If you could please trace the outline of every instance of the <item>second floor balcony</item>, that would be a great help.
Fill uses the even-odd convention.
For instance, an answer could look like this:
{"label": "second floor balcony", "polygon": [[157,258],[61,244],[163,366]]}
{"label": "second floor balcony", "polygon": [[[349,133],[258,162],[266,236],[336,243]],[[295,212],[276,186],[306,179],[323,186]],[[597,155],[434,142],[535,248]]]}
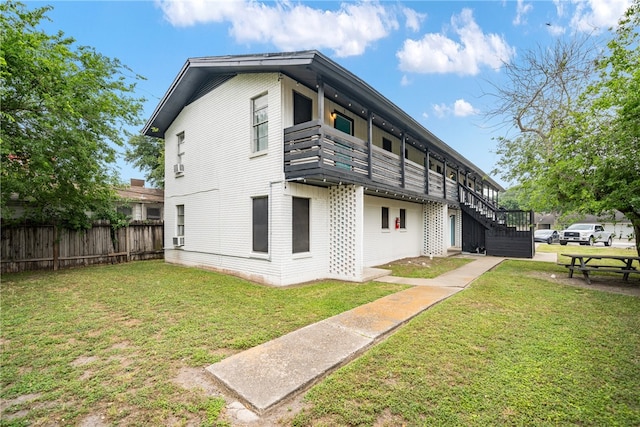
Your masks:
{"label": "second floor balcony", "polygon": [[459,202],[458,183],[445,175],[429,168],[429,155],[425,155],[423,165],[412,161],[317,121],[310,121],[293,126],[284,130],[284,171],[286,180],[299,180],[322,185],[355,184],[364,186],[368,194],[378,193],[382,196],[420,201]]}

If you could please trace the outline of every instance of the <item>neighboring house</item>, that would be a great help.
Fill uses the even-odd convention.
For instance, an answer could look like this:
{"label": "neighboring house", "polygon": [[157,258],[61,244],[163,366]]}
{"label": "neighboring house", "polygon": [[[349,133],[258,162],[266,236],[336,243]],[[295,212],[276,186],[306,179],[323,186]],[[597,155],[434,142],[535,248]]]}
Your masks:
{"label": "neighboring house", "polygon": [[[367,268],[402,258],[420,256],[446,256],[450,248],[465,250],[463,221],[471,236],[465,247],[490,251],[493,240],[484,240],[491,227],[472,216],[477,209],[494,218],[498,192],[504,190],[483,171],[439,139],[368,84],[315,50],[291,53],[192,58],[186,62],[144,128],[144,134],[165,139],[165,260],[172,263],[213,268],[272,285],[286,285],[327,278],[358,281],[367,279]],[[530,253],[533,239],[529,231],[530,243],[525,242]]]}
{"label": "neighboring house", "polygon": [[122,201],[118,202],[117,211],[126,215],[131,221],[164,220],[164,189],[146,188],[144,180],[136,179],[131,179],[129,187],[115,189]]}

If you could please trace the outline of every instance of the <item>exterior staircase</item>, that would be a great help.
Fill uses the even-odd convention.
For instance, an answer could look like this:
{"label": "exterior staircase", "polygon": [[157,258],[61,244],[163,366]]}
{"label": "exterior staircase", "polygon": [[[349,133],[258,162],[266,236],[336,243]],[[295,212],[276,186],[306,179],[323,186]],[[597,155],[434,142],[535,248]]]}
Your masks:
{"label": "exterior staircase", "polygon": [[487,201],[483,196],[465,185],[459,184],[460,207],[463,213],[462,230],[462,252],[479,253],[496,256],[523,258],[532,258],[535,254],[535,248],[533,234],[534,215],[533,211],[514,210],[504,210]]}

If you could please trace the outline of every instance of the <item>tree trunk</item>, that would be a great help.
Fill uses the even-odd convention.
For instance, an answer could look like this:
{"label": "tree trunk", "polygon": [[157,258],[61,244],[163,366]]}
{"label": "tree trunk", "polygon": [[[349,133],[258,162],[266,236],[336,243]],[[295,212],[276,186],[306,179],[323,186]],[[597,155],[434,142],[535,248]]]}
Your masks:
{"label": "tree trunk", "polygon": [[636,249],[638,256],[640,256],[640,218],[636,218],[636,219],[631,221],[633,226],[634,232],[635,241]]}
{"label": "tree trunk", "polygon": [[633,227],[634,233],[636,251],[639,257],[640,255],[640,213],[634,211],[626,212],[623,211],[623,213],[631,222]]}

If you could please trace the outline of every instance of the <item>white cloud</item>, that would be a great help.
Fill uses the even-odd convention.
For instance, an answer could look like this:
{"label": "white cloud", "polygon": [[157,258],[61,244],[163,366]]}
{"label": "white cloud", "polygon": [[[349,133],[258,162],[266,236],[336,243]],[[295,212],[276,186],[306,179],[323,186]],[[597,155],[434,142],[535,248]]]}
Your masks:
{"label": "white cloud", "polygon": [[403,8],[402,10],[405,16],[406,22],[406,27],[411,30],[416,32],[420,30],[421,23],[426,19],[427,15],[418,12],[412,9],[407,8]]}
{"label": "white cloud", "polygon": [[571,27],[578,31],[584,32],[601,31],[611,27],[617,26],[618,21],[631,4],[631,0],[593,0],[579,1],[573,0],[577,7],[571,20]]}
{"label": "white cloud", "polygon": [[551,36],[559,36],[563,35],[566,31],[566,28],[560,25],[552,24],[547,26],[547,30]]}
{"label": "white cloud", "polygon": [[500,68],[504,61],[508,61],[515,53],[515,49],[509,46],[502,36],[495,34],[484,34],[474,19],[471,9],[463,9],[460,15],[454,15],[451,19],[452,28],[459,38],[460,42],[455,41],[440,33],[428,33],[420,40],[406,39],[401,50],[396,53],[400,63],[400,69],[407,72],[426,73],[457,73],[463,75],[478,75],[481,66],[488,66],[496,70]]}
{"label": "white cloud", "polygon": [[[474,107],[468,102],[463,99],[458,99],[451,105],[447,105],[444,103],[431,105],[436,117],[443,118],[452,114],[457,117],[465,117],[479,114],[479,110]],[[422,114],[427,117],[426,113]]]}
{"label": "white cloud", "polygon": [[517,0],[517,11],[516,16],[513,21],[513,25],[517,26],[520,25],[526,24],[526,16],[533,8],[532,4],[525,4],[523,0]]}
{"label": "white cloud", "polygon": [[411,84],[413,82],[405,75],[403,75],[400,82],[401,86],[407,86]]}
{"label": "white cloud", "polygon": [[341,3],[339,10],[324,10],[313,8],[301,3],[291,3],[287,1],[280,1],[273,3],[263,3],[251,0],[231,1],[219,1],[197,0],[186,2],[166,0],[156,0],[167,19],[173,26],[188,26],[205,23],[230,23],[230,35],[238,42],[243,43],[255,42],[264,43],[271,43],[281,50],[316,49],[332,49],[338,57],[361,55],[369,45],[389,35],[392,30],[397,30],[399,26],[394,13],[375,2]]}
{"label": "white cloud", "polygon": [[564,15],[564,4],[565,0],[553,0],[553,2],[556,8],[556,10],[558,17],[563,17]]}
{"label": "white cloud", "polygon": [[463,99],[459,99],[454,102],[453,111],[455,116],[460,117],[466,117],[472,115],[476,115],[480,112],[475,108],[468,102]]}
{"label": "white cloud", "polygon": [[452,109],[445,104],[443,103],[441,104],[434,104],[432,107],[437,118],[442,118],[446,116],[450,113],[451,110]]}

